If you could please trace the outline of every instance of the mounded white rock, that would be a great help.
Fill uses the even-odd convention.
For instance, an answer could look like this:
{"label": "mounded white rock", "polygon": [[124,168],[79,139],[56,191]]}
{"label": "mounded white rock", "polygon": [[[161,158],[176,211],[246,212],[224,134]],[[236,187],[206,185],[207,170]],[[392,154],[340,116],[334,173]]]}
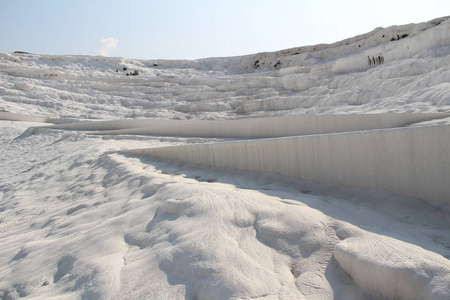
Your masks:
{"label": "mounded white rock", "polygon": [[446,300],[450,292],[450,261],[437,254],[427,251],[419,247],[390,238],[369,233],[360,233],[349,237],[337,244],[334,250],[334,256],[340,265],[353,279],[361,287],[392,299],[425,300]]}

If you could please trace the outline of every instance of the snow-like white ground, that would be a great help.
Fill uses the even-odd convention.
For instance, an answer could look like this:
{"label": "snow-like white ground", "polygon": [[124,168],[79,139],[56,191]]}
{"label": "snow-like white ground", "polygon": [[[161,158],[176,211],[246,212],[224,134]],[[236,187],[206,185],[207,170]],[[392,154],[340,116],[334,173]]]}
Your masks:
{"label": "snow-like white ground", "polygon": [[[205,131],[215,135],[195,134],[210,123],[201,121],[253,119],[242,124],[256,124],[260,118],[277,117],[280,125],[296,118],[348,114],[384,114],[441,113],[432,118],[415,120],[413,126],[450,126],[450,19],[440,18],[430,22],[376,29],[372,32],[330,45],[317,45],[246,56],[189,61],[135,60],[118,58],[0,53],[0,299],[385,299],[450,299],[450,218],[449,199],[440,199],[437,205],[416,197],[399,195],[387,190],[360,188],[285,176],[266,172],[248,172],[229,168],[205,166],[147,156],[141,150],[126,154],[128,150],[230,141],[228,122]],[[156,119],[170,127],[175,120],[189,120],[196,124],[189,135],[149,135],[149,127],[135,126],[137,119]],[[366,128],[350,126],[349,131],[412,125],[407,122]],[[449,179],[447,166],[434,173]],[[435,143],[442,146],[450,137],[445,134]],[[256,137],[245,133],[238,140]],[[139,69],[139,76],[125,75]],[[115,120],[108,123],[85,122]]]}

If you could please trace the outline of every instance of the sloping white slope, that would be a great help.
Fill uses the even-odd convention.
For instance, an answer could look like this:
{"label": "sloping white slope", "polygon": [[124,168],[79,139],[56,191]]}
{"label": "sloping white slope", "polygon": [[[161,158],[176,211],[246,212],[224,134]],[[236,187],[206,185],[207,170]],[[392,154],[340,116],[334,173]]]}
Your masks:
{"label": "sloping white slope", "polygon": [[[334,44],[311,46],[270,53],[262,53],[243,57],[215,58],[192,61],[147,61],[116,58],[73,56],[51,56],[27,54],[0,54],[0,102],[2,110],[14,113],[23,113],[63,118],[110,119],[133,118],[138,117],[172,119],[226,119],[240,117],[243,113],[247,116],[283,114],[316,114],[344,112],[372,113],[399,112],[437,112],[449,110],[449,91],[450,73],[449,44],[450,20],[444,18],[432,22],[379,29],[367,34]],[[384,55],[384,64],[367,65],[367,56]],[[390,41],[393,36],[408,34],[406,38]],[[140,71],[140,76],[125,76],[136,69]],[[260,67],[255,68],[255,61],[260,61]]]}
{"label": "sloping white slope", "polygon": [[[346,187],[268,173],[209,167],[145,157],[140,150],[133,157],[128,150],[156,148],[176,152],[176,144],[202,158],[207,147],[218,147],[214,161],[238,161],[242,158],[224,150],[230,145],[248,148],[271,140],[187,146],[221,141],[242,124],[257,132],[292,134],[315,131],[325,122],[328,130],[359,130],[375,127],[356,114],[377,115],[396,113],[407,117],[398,124],[389,114],[388,126],[404,126],[410,119],[411,113],[450,114],[450,20],[446,17],[423,23],[376,29],[372,32],[329,45],[316,45],[232,58],[213,58],[191,61],[137,60],[117,58],[0,53],[0,232],[0,299],[327,299],[331,300],[450,299],[450,216],[446,210],[415,197],[401,196],[383,190]],[[380,181],[405,182],[433,187],[429,194],[448,187],[448,118],[438,120],[441,126],[386,130],[400,137],[388,142],[389,133],[374,132],[381,142],[377,144],[366,142],[353,155],[361,164],[370,163],[368,171],[392,167],[404,173],[393,179],[387,175]],[[133,136],[137,124],[174,124],[177,120],[191,130],[200,130],[200,119],[217,122],[205,131],[218,135],[213,137]],[[257,164],[294,170],[304,153],[290,151],[293,145],[282,148],[253,148],[238,167],[249,164],[255,156]],[[377,165],[380,160],[364,160],[363,150],[380,146],[409,153],[398,161],[432,161],[409,173],[407,163],[396,164],[392,153],[385,161],[392,166]],[[331,157],[315,161],[325,169],[334,165],[356,168],[349,155],[341,162]],[[98,129],[125,130],[109,135],[94,135],[76,130],[92,130],[95,125]],[[295,159],[279,165],[272,159],[276,150],[281,158],[299,154]],[[384,64],[367,65],[367,56],[384,56]],[[360,136],[367,140],[367,131],[326,136]],[[351,153],[352,144],[338,143],[332,146]],[[302,114],[311,124],[289,123]],[[63,125],[46,128],[30,121],[57,123]],[[359,124],[336,121],[357,118]],[[318,151],[329,155],[334,152],[317,146]],[[303,138],[280,138],[285,143]],[[218,125],[234,124],[227,128],[211,128]],[[125,75],[139,69],[140,76]],[[402,142],[411,132],[410,144]],[[277,117],[270,121],[255,117]],[[430,135],[415,134],[430,130]],[[317,135],[318,144],[325,136]]]}

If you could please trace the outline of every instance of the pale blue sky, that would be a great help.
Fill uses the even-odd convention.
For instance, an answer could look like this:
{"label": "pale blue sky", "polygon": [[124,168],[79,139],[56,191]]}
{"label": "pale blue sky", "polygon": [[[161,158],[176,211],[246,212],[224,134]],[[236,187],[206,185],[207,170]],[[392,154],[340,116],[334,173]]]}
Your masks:
{"label": "pale blue sky", "polygon": [[[41,54],[102,55],[147,59],[189,59],[243,55],[322,43],[330,43],[370,31],[379,26],[383,27],[422,22],[450,14],[450,0],[409,1],[381,0],[370,1],[354,0],[337,1],[333,0],[121,0],[0,0],[0,52],[12,52],[18,50]],[[111,38],[109,48],[101,50],[101,39]]]}

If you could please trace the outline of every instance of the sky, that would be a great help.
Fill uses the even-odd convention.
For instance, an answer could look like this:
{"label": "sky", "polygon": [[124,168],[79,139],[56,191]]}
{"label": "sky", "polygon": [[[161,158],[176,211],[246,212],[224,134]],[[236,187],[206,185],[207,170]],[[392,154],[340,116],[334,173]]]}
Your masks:
{"label": "sky", "polygon": [[332,43],[371,31],[377,27],[425,22],[435,18],[450,15],[450,0],[409,1],[317,0],[74,0],[0,0],[0,52],[24,51],[33,53],[59,55],[96,55],[142,59],[192,59],[234,56],[273,51],[322,43]]}

